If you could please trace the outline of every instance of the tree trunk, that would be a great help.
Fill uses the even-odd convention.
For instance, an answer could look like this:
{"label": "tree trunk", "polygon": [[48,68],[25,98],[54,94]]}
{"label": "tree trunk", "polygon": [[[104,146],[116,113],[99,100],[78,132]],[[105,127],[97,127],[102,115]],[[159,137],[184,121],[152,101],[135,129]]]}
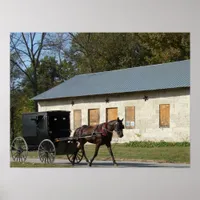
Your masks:
{"label": "tree trunk", "polygon": [[[38,85],[37,76],[37,64],[39,63],[34,61],[32,64],[33,64],[34,72],[33,76],[34,74],[34,79],[33,90],[34,96],[37,96],[38,94],[38,87],[37,83]],[[37,101],[34,101],[34,111],[37,112],[38,112],[38,108]]]}
{"label": "tree trunk", "polygon": [[[36,81],[33,85],[33,92],[34,96],[37,96],[38,94],[37,84]],[[38,106],[37,101],[34,101],[34,111],[37,112],[38,112]]]}
{"label": "tree trunk", "polygon": [[[33,87],[35,88],[33,89],[34,91],[33,90],[34,96],[37,96],[38,92],[37,91],[37,85],[35,83]],[[34,111],[37,112],[38,112],[38,106],[37,101],[34,101]]]}
{"label": "tree trunk", "polygon": [[14,107],[11,107],[10,114],[10,140],[13,141],[16,134],[15,131],[14,123],[15,109]]}

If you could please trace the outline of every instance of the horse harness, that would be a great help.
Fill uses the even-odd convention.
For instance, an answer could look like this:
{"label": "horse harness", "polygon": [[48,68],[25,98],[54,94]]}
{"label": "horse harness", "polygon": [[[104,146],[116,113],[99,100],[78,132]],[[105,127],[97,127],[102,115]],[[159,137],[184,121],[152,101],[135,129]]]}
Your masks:
{"label": "horse harness", "polygon": [[[107,137],[108,132],[112,133],[112,131],[109,131],[107,128],[107,123],[102,124],[104,125],[97,125],[93,131],[92,134],[92,136],[96,136],[94,135],[100,134],[105,137],[106,135]],[[79,132],[79,136],[83,135],[84,129],[87,128],[87,125],[80,127]]]}
{"label": "horse harness", "polygon": [[107,136],[107,132],[111,132],[113,131],[109,131],[107,128],[107,123],[104,123],[102,126],[98,125],[96,127],[93,131],[92,135],[95,135],[100,133],[102,136]]}

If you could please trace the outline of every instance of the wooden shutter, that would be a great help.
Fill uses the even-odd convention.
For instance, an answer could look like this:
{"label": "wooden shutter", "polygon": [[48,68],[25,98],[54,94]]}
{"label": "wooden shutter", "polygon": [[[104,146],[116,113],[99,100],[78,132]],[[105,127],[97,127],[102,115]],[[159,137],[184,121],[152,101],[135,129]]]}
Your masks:
{"label": "wooden shutter", "polygon": [[74,129],[76,129],[80,127],[82,125],[81,120],[82,122],[81,114],[81,110],[74,110]]}
{"label": "wooden shutter", "polygon": [[87,123],[91,126],[94,126],[98,124],[99,124],[99,117],[100,119],[99,114],[99,109],[89,109],[88,114],[88,122],[90,123]]}
{"label": "wooden shutter", "polygon": [[116,108],[107,108],[106,111],[106,120],[107,122],[112,120],[116,120],[118,116],[118,109]]}
{"label": "wooden shutter", "polygon": [[169,127],[170,125],[170,105],[168,104],[162,104],[159,106],[160,110],[160,120],[159,118],[160,123],[160,127]]}
{"label": "wooden shutter", "polygon": [[129,106],[125,108],[125,125],[126,129],[130,129],[135,128],[135,107],[133,106]]}

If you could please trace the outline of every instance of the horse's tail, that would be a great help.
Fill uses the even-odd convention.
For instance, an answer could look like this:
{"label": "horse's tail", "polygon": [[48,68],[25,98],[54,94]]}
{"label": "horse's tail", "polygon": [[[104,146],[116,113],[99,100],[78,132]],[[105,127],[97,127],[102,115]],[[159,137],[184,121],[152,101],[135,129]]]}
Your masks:
{"label": "horse's tail", "polygon": [[78,135],[79,132],[81,127],[77,128],[74,132],[73,137],[79,136]]}

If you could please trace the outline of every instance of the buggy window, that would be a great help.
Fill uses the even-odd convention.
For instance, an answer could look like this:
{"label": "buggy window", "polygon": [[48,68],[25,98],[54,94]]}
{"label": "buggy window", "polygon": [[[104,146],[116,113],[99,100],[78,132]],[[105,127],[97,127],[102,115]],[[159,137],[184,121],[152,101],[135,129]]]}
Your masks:
{"label": "buggy window", "polygon": [[37,123],[37,127],[41,130],[45,129],[45,115],[39,115],[38,118]]}
{"label": "buggy window", "polygon": [[67,129],[69,128],[68,121],[67,122],[67,117],[65,116],[51,116],[49,120],[50,127],[52,130]]}

